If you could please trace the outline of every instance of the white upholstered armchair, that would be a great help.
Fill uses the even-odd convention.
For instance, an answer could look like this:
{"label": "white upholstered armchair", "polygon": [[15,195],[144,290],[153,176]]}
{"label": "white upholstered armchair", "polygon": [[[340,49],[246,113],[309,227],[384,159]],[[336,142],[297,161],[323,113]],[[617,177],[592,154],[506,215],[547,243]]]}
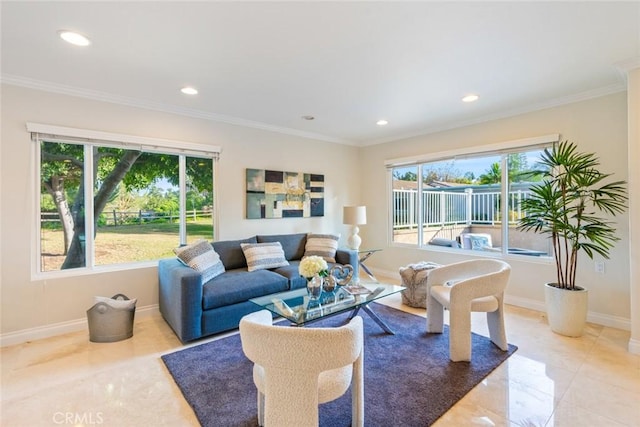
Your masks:
{"label": "white upholstered armchair", "polygon": [[272,314],[264,310],[243,317],[239,326],[243,352],[254,363],[253,376],[258,392],[258,421],[261,426],[274,427],[286,426],[307,427],[318,427],[318,404],[334,400],[341,396],[352,386],[352,426],[364,426],[363,353],[363,321],[358,315],[344,326],[336,328],[303,328],[272,325]]}
{"label": "white upholstered armchair", "polygon": [[455,362],[460,361],[471,361],[471,311],[486,312],[489,332],[491,341],[503,351],[508,350],[504,321],[503,298],[508,281],[511,269],[509,265],[503,261],[492,259],[479,259],[465,261],[447,265],[431,270],[427,280],[427,333],[442,333],[443,329],[444,307],[450,310],[449,343],[450,359]]}

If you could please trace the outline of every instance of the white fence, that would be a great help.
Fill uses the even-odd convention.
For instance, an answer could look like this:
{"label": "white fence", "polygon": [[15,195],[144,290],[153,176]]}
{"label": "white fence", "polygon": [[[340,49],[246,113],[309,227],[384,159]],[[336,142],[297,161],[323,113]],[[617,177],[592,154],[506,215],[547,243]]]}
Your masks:
{"label": "white fence", "polygon": [[[179,218],[179,212],[172,212],[164,213],[152,211],[136,210],[138,211],[122,211],[111,210],[105,211],[100,214],[99,224],[107,226],[114,226],[132,224],[141,224],[157,220],[169,222],[173,222]],[[187,221],[191,219],[195,221],[202,218],[212,218],[212,210],[186,210]],[[56,224],[60,222],[60,215],[56,212],[41,212],[41,223],[47,222]]]}
{"label": "white fence", "polygon": [[[470,188],[463,192],[423,190],[422,207],[424,226],[437,226],[457,224],[495,224],[501,221],[501,192],[475,192]],[[418,227],[417,190],[393,190],[393,201],[394,229],[411,229]],[[508,219],[510,224],[515,224],[524,214],[520,207],[520,202],[531,195],[529,191],[519,190],[509,193],[508,201],[509,205],[508,212]]]}

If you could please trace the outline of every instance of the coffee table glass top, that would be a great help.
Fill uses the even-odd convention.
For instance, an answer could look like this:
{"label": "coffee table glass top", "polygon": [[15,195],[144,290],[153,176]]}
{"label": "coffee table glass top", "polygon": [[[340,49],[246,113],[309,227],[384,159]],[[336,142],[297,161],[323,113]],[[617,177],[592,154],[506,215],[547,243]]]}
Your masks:
{"label": "coffee table glass top", "polygon": [[371,302],[402,291],[407,288],[402,286],[380,283],[372,283],[360,282],[365,289],[362,294],[352,294],[343,287],[339,287],[332,293],[323,292],[319,299],[311,301],[305,288],[250,299],[250,301],[282,317],[299,326],[326,317],[365,306]]}

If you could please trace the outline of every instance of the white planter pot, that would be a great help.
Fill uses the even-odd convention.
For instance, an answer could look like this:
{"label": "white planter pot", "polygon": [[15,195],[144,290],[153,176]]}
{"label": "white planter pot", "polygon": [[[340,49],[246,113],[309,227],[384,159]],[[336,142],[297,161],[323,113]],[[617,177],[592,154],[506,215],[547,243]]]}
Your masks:
{"label": "white planter pot", "polygon": [[586,289],[574,290],[569,290],[557,288],[549,284],[545,284],[545,299],[549,324],[552,330],[559,334],[571,337],[577,337],[582,336],[586,322],[588,306],[588,292]]}

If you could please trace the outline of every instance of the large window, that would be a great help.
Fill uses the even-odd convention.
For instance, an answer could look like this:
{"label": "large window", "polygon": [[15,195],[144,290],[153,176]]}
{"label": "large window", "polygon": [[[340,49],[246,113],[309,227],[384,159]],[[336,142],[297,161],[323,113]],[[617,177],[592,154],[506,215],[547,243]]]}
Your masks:
{"label": "large window", "polygon": [[[37,274],[62,270],[75,271],[91,269],[95,267],[155,260],[173,255],[173,250],[176,246],[202,238],[214,240],[214,173],[217,151],[188,150],[144,144],[134,147],[124,141],[117,141],[117,135],[101,140],[31,131],[37,148],[39,194],[37,210],[38,214],[38,251]],[[36,128],[47,125],[30,125]]]}
{"label": "large window", "polygon": [[547,256],[552,252],[547,238],[536,234],[520,232],[516,228],[518,220],[525,214],[520,207],[521,200],[528,197],[531,184],[540,178],[532,171],[540,167],[537,161],[542,150],[558,139],[552,136],[493,146],[493,150],[477,153],[440,153],[423,161],[389,161],[391,180],[391,214],[392,238],[394,243],[422,246],[451,248],[459,250],[476,250],[497,253],[531,256]]}

